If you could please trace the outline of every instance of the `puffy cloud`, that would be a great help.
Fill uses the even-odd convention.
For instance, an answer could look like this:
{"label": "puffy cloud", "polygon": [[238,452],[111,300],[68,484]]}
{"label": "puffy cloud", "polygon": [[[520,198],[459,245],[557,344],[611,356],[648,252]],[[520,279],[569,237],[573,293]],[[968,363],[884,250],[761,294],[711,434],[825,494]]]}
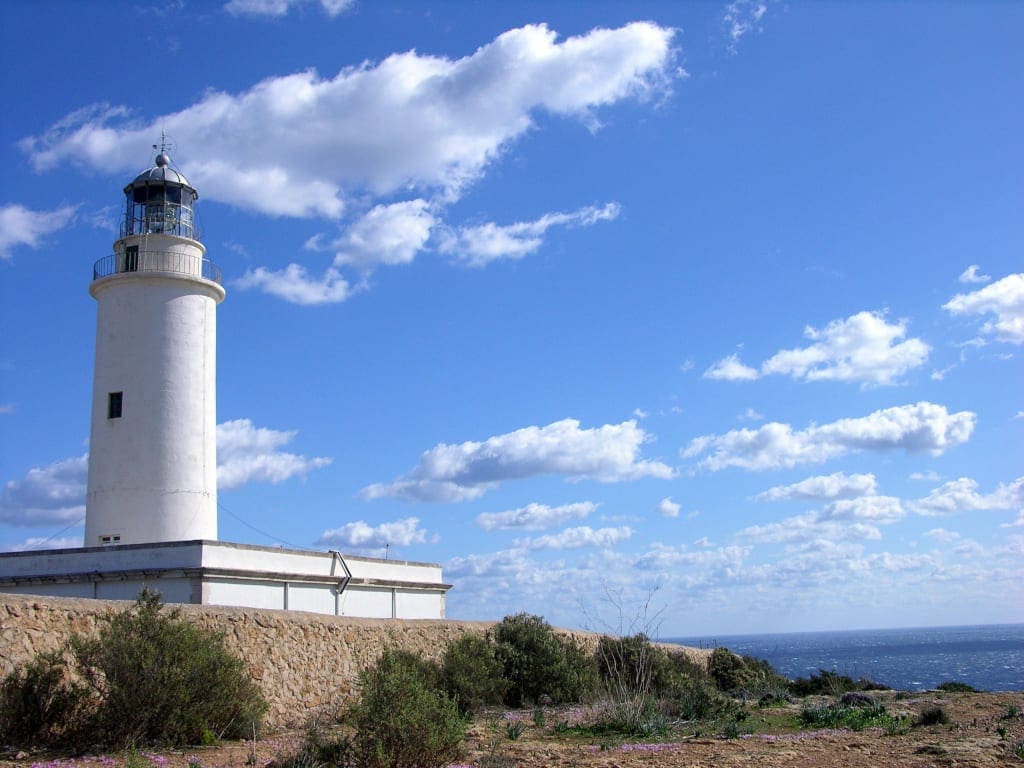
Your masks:
{"label": "puffy cloud", "polygon": [[905,515],[904,507],[900,499],[889,496],[868,495],[849,499],[839,499],[825,506],[825,516],[830,519],[837,520],[865,520],[879,524],[890,524],[902,519]]}
{"label": "puffy cloud", "polygon": [[876,411],[865,417],[843,419],[823,425],[795,431],[789,424],[771,422],[756,429],[733,430],[721,435],[709,435],[696,438],[680,453],[685,459],[706,455],[698,464],[700,468],[716,471],[730,467],[758,470],[785,468],[811,463],[819,463],[856,451],[884,451],[901,449],[909,453],[927,452],[937,455],[968,440],[974,428],[976,413],[966,411],[950,414],[944,406],[926,402],[894,407]]}
{"label": "puffy cloud", "polygon": [[926,361],[931,347],[919,339],[913,338],[898,342],[906,336],[906,320],[889,324],[882,313],[864,311],[840,320],[834,320],[822,330],[807,326],[803,334],[814,343],[806,347],[780,351],[762,363],[759,370],[743,365],[734,354],[714,364],[704,374],[705,379],[752,380],[764,375],[779,374],[809,381],[823,380],[858,381],[864,384],[882,385],[893,384],[898,377]]}
{"label": "puffy cloud", "polygon": [[7,482],[0,496],[0,522],[20,526],[48,526],[80,522],[85,517],[85,502],[88,467],[88,453],[78,457],[56,461],[44,467],[31,468],[22,480],[12,480]]}
{"label": "puffy cloud", "polygon": [[293,440],[298,431],[281,431],[255,427],[249,419],[238,419],[217,425],[218,467],[218,489],[225,490],[238,487],[251,482],[269,482],[275,484],[296,476],[304,476],[313,470],[329,465],[333,460],[325,457],[311,458],[278,450]]}
{"label": "puffy cloud", "polygon": [[24,246],[34,249],[41,248],[45,237],[73,223],[78,206],[65,205],[52,210],[35,211],[16,204],[0,206],[0,260],[10,258],[15,247]]}
{"label": "puffy cloud", "polygon": [[735,54],[738,49],[738,44],[744,36],[752,31],[760,31],[760,23],[767,11],[767,4],[761,0],[733,0],[726,5],[722,19],[722,23],[729,38],[729,50]]}
{"label": "puffy cloud", "polygon": [[991,280],[990,276],[979,272],[980,266],[972,264],[959,275],[958,281],[962,283],[971,284],[987,283]]}
{"label": "puffy cloud", "polygon": [[[30,469],[23,480],[9,480],[0,494],[0,522],[21,526],[40,526],[73,523],[84,520],[88,470],[88,453],[81,456],[57,461],[43,467]],[[217,424],[218,468],[218,488],[224,490],[235,488],[250,482],[265,482],[278,483],[295,476],[301,476],[331,463],[331,458],[310,458],[277,450],[292,441],[297,431],[279,431],[255,427],[248,418]]]}
{"label": "puffy cloud", "polygon": [[[466,57],[456,60],[410,52],[394,54],[379,62],[344,68],[331,79],[310,70],[267,79],[240,93],[208,92],[187,108],[143,122],[129,118],[126,109],[97,105],[69,115],[43,134],[20,142],[34,167],[42,172],[69,162],[108,172],[132,173],[149,153],[153,137],[165,129],[190,149],[186,173],[206,197],[270,215],[340,217],[349,199],[418,189],[451,201],[513,142],[534,126],[533,113],[540,111],[594,122],[594,110],[628,98],[642,98],[666,87],[672,72],[674,30],[644,21],[613,29],[600,29],[562,40],[544,25],[530,25],[507,31]],[[280,9],[281,3],[268,0],[247,6]]]}
{"label": "puffy cloud", "polygon": [[757,499],[773,501],[794,499],[809,500],[849,498],[873,494],[877,486],[874,474],[857,474],[847,475],[841,471],[830,475],[811,477],[793,484],[782,486],[776,486],[756,496]]}
{"label": "puffy cloud", "polygon": [[620,211],[620,206],[613,202],[600,207],[588,206],[572,212],[547,214],[533,221],[501,226],[490,222],[482,225],[447,230],[442,234],[439,249],[441,253],[452,256],[456,262],[475,267],[481,267],[500,259],[518,259],[536,251],[543,243],[544,234],[553,226],[590,226],[600,221],[616,219]]}
{"label": "puffy cloud", "polygon": [[417,466],[406,476],[391,483],[370,485],[362,490],[364,498],[399,497],[409,500],[454,502],[477,498],[502,481],[551,474],[564,474],[571,480],[592,479],[604,482],[618,482],[647,477],[671,478],[674,470],[662,462],[640,459],[640,446],[651,438],[634,420],[590,429],[580,429],[579,420],[565,419],[542,427],[531,426],[479,442],[475,440],[453,445],[442,443],[423,453]]}
{"label": "puffy cloud", "polygon": [[564,529],[560,533],[522,539],[515,542],[516,546],[532,550],[543,549],[552,549],[556,550],[575,549],[586,547],[610,547],[622,541],[628,540],[634,533],[627,525],[616,528],[603,528],[595,530],[587,526]]}
{"label": "puffy cloud", "polygon": [[1024,475],[1006,484],[1000,484],[993,493],[986,495],[977,493],[978,484],[975,480],[965,477],[950,481],[935,489],[925,498],[912,502],[908,505],[912,511],[925,516],[945,516],[967,511],[1000,510],[1012,510],[1024,507]]}
{"label": "puffy cloud", "polygon": [[325,530],[317,540],[317,544],[352,548],[364,551],[371,550],[375,551],[383,550],[387,547],[406,546],[425,543],[427,539],[427,531],[419,527],[420,520],[414,516],[392,522],[371,526],[363,521],[350,522],[338,528]]}
{"label": "puffy cloud", "polygon": [[579,519],[587,516],[597,508],[597,504],[588,501],[552,507],[548,505],[533,503],[521,508],[494,513],[483,513],[477,516],[476,523],[485,530],[540,530],[557,525],[572,519]]}
{"label": "puffy cloud", "polygon": [[747,527],[736,534],[739,539],[764,544],[782,543],[787,544],[801,544],[823,542],[831,543],[881,539],[881,531],[874,525],[859,522],[853,523],[830,520],[817,511],[791,517],[776,523]]}
{"label": "puffy cloud", "polygon": [[673,518],[678,517],[681,509],[681,505],[672,501],[671,497],[666,497],[659,502],[657,506],[658,511],[662,516]]}
{"label": "puffy cloud", "polygon": [[234,281],[233,285],[240,289],[256,289],[294,304],[309,306],[342,302],[351,296],[354,290],[347,280],[334,268],[327,269],[321,278],[311,277],[302,265],[292,263],[280,271],[269,270],[263,267],[251,268],[240,278]]}
{"label": "puffy cloud", "polygon": [[[281,17],[286,15],[291,8],[310,3],[315,0],[231,0],[224,5],[224,9],[233,15],[242,15],[272,17]],[[331,17],[337,16],[352,5],[355,0],[316,0],[324,11]]]}
{"label": "puffy cloud", "polygon": [[974,292],[954,296],[943,308],[955,315],[994,315],[995,319],[986,321],[981,328],[981,334],[994,337],[998,340],[1015,344],[1024,343],[1024,272],[1009,275]]}
{"label": "puffy cloud", "polygon": [[385,205],[377,205],[352,225],[334,245],[339,250],[334,262],[335,266],[351,265],[365,269],[378,265],[393,265],[410,263],[428,240],[437,219],[429,212],[427,200],[418,199]]}
{"label": "puffy cloud", "polygon": [[715,380],[756,380],[760,375],[757,370],[742,363],[735,353],[715,363],[704,372],[703,378]]}

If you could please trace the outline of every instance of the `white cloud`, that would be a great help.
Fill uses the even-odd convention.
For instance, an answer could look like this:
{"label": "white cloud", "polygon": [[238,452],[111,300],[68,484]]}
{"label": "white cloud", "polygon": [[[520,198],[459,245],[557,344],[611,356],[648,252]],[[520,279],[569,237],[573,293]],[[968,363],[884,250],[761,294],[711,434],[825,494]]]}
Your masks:
{"label": "white cloud", "polygon": [[53,210],[34,211],[18,204],[0,205],[0,260],[10,258],[15,247],[24,246],[34,249],[38,249],[43,246],[45,237],[73,223],[78,206],[66,205]]}
{"label": "white cloud", "polygon": [[532,550],[545,549],[562,550],[589,547],[610,547],[622,541],[628,540],[634,533],[627,525],[616,528],[603,528],[595,530],[587,526],[566,529],[555,534],[526,538],[515,542],[516,546]]}
{"label": "white cloud", "polygon": [[482,513],[477,516],[476,523],[485,530],[541,530],[574,519],[584,518],[597,509],[597,504],[588,501],[552,507],[544,504],[533,503],[521,508],[494,513]]}
{"label": "white cloud", "polygon": [[243,276],[234,281],[233,285],[241,290],[256,289],[295,304],[308,306],[343,302],[351,296],[354,290],[345,278],[336,269],[328,268],[320,279],[311,277],[304,266],[290,262],[283,270],[274,271],[261,267],[247,269]]}
{"label": "white cloud", "polygon": [[828,519],[839,520],[862,520],[880,524],[890,524],[902,519],[905,515],[904,507],[900,499],[889,496],[867,495],[861,497],[846,499],[839,499],[825,506],[825,515]]}
{"label": "white cloud", "polygon": [[291,8],[306,4],[317,2],[328,16],[335,17],[354,4],[354,0],[231,0],[224,5],[225,10],[235,15],[242,15],[276,17],[286,16]]}
{"label": "white cloud", "polygon": [[932,538],[943,543],[951,543],[960,541],[962,537],[959,533],[940,528],[928,530],[924,535],[927,537]]}
{"label": "white cloud", "polygon": [[909,475],[909,479],[919,481],[938,482],[941,478],[939,474],[933,470],[929,470],[925,472],[914,472]]}
{"label": "white cloud", "polygon": [[906,320],[889,324],[882,313],[862,311],[845,319],[834,320],[821,330],[807,325],[803,334],[814,343],[806,347],[779,351],[761,364],[760,371],[742,364],[734,354],[714,364],[704,375],[708,379],[751,380],[767,375],[778,374],[808,381],[828,380],[841,381],[855,381],[871,385],[891,385],[906,372],[923,364],[928,356],[931,347],[919,339],[913,338],[896,343],[906,336]]}
{"label": "white cloud", "polygon": [[674,518],[678,517],[681,509],[681,505],[672,501],[671,497],[666,497],[659,502],[657,506],[657,511],[665,517]]}
{"label": "white cloud", "polygon": [[926,497],[908,504],[912,511],[925,516],[943,516],[969,511],[998,510],[1013,510],[1024,507],[1024,475],[1006,484],[1000,484],[995,491],[988,495],[978,494],[978,484],[975,480],[965,477],[950,481],[935,489]]}
{"label": "white cloud", "polygon": [[13,413],[15,409],[14,405],[10,403],[0,405],[0,415],[5,415]]}
{"label": "white cloud", "polygon": [[328,545],[358,549],[362,551],[370,550],[377,551],[389,547],[408,546],[427,542],[427,531],[419,527],[420,520],[414,516],[392,522],[371,526],[363,521],[350,522],[340,527],[324,531],[316,542],[320,545]]}
{"label": "white cloud", "polygon": [[756,499],[773,501],[794,499],[809,500],[851,498],[875,493],[877,485],[874,474],[857,474],[847,475],[841,471],[830,475],[811,477],[793,484],[774,487],[757,495]]}
{"label": "white cloud", "polygon": [[78,457],[56,461],[44,467],[34,467],[27,472],[23,480],[9,480],[0,494],[0,522],[18,526],[40,526],[75,523],[84,519],[88,461],[88,453]]}
{"label": "white cloud", "polygon": [[764,544],[782,543],[787,544],[800,544],[824,542],[831,543],[881,539],[881,531],[874,525],[858,522],[852,523],[829,520],[816,511],[788,518],[776,523],[744,528],[736,534],[739,539]]}
{"label": "white cloud", "polygon": [[641,98],[664,90],[673,75],[671,43],[676,31],[641,21],[615,29],[595,29],[583,35],[561,40],[543,24],[509,30],[468,56],[456,60],[410,52],[394,54],[380,62],[348,67],[328,79],[311,70],[267,79],[240,93],[206,92],[194,105],[144,122],[128,116],[127,109],[96,105],[67,116],[42,135],[30,137],[20,143],[36,170],[45,171],[69,163],[109,172],[134,172],[163,128],[188,149],[186,173],[205,198],[272,215],[340,217],[349,200],[419,190],[452,201],[516,140],[533,127],[535,111],[593,121],[594,110],[628,98]]}
{"label": "white cloud", "polygon": [[764,419],[764,415],[752,408],[748,407],[745,411],[738,415],[736,419],[743,421],[760,421]]}
{"label": "white cloud", "polygon": [[62,549],[79,548],[83,546],[83,537],[80,535],[76,536],[60,537],[57,538],[31,537],[22,542],[4,548],[4,551],[13,552],[20,552],[57,549]]}
{"label": "white cloud", "polygon": [[580,429],[579,420],[565,419],[542,427],[532,426],[489,438],[482,442],[472,441],[451,445],[442,443],[423,453],[417,466],[407,475],[391,483],[370,485],[362,490],[364,498],[399,497],[409,500],[454,502],[476,498],[502,481],[551,474],[561,474],[572,480],[593,479],[603,482],[619,482],[645,477],[671,478],[675,472],[662,462],[640,459],[640,447],[651,438],[634,420],[590,429]]}
{"label": "white cloud", "polygon": [[735,353],[715,363],[704,372],[703,378],[715,380],[756,380],[760,375],[757,370],[742,363]]}
{"label": "white cloud", "polygon": [[842,419],[832,423],[796,431],[788,424],[771,422],[756,429],[733,430],[721,435],[708,435],[696,438],[680,453],[685,459],[707,455],[697,463],[700,468],[716,471],[730,467],[758,470],[785,468],[811,463],[819,463],[856,451],[884,451],[901,449],[909,453],[928,452],[936,456],[970,438],[977,414],[967,411],[950,414],[944,406],[926,402],[911,405],[899,406],[876,411],[865,417]]}
{"label": "white cloud", "polygon": [[767,11],[767,4],[761,0],[733,0],[726,5],[722,21],[730,40],[729,49],[734,55],[737,51],[739,42],[744,36],[752,31],[760,31],[760,23]]}
{"label": "white cloud", "polygon": [[598,222],[615,219],[620,214],[620,206],[613,202],[600,207],[588,206],[572,212],[547,214],[533,221],[501,226],[491,222],[481,225],[447,230],[442,234],[439,249],[441,253],[452,256],[456,262],[473,267],[482,267],[498,259],[518,259],[534,252],[543,244],[543,237],[552,226],[566,226],[573,227],[590,226]]}
{"label": "white cloud", "polygon": [[1005,523],[1000,525],[1000,527],[1005,528],[1020,527],[1024,527],[1024,508],[1018,514],[1017,518],[1013,521],[1009,523]]}
{"label": "white cloud", "polygon": [[971,284],[988,283],[992,278],[988,275],[979,273],[980,266],[972,264],[958,277],[958,281],[962,283]]}
{"label": "white cloud", "polygon": [[[310,458],[277,450],[292,441],[297,432],[256,428],[248,418],[222,423],[217,426],[218,468],[218,489],[223,490],[235,488],[250,482],[265,482],[278,483],[295,476],[301,476],[331,463],[331,458]],[[9,480],[0,494],[0,522],[20,526],[36,526],[75,523],[84,519],[88,471],[88,453],[78,457],[56,461],[44,467],[30,469],[23,480]]]}
{"label": "white cloud", "polygon": [[352,225],[334,245],[338,252],[334,262],[335,266],[355,266],[365,270],[377,265],[389,265],[406,264],[412,262],[417,252],[424,247],[437,221],[429,211],[427,201],[419,199],[384,205],[377,205]]}
{"label": "white cloud", "polygon": [[269,482],[275,484],[296,476],[301,477],[313,470],[329,465],[333,460],[325,457],[311,458],[278,450],[293,440],[298,431],[281,431],[255,427],[249,419],[238,419],[217,425],[218,467],[218,490],[232,489],[251,482]]}
{"label": "white cloud", "polygon": [[996,319],[985,322],[981,328],[981,333],[1001,341],[1017,344],[1024,343],[1024,272],[1009,275],[974,292],[955,296],[942,307],[954,315],[994,315]]}

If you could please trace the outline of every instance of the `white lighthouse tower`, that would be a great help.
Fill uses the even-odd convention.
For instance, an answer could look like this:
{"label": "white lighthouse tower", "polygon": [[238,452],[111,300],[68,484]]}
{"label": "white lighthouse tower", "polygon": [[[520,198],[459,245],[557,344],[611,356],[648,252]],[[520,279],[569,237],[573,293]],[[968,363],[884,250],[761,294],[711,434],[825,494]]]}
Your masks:
{"label": "white lighthouse tower", "polygon": [[218,268],[207,259],[195,223],[194,206],[199,194],[184,175],[173,169],[163,144],[152,168],[143,171],[125,188],[126,206],[119,239],[113,245],[113,254],[97,261],[89,291],[98,303],[84,546],[119,545],[217,538],[216,417],[216,307],[225,297]]}
{"label": "white lighthouse tower", "polygon": [[196,189],[172,166],[163,143],[153,165],[125,187],[125,216],[112,254],[96,261],[89,290],[98,303],[84,546],[50,550],[0,553],[0,592],[61,597],[133,600],[143,586],[158,589],[167,602],[291,610],[376,618],[444,618],[447,590],[440,565],[343,555],[339,552],[249,545],[218,541],[217,522],[216,389],[216,309],[225,296],[219,268],[207,259],[195,223]]}

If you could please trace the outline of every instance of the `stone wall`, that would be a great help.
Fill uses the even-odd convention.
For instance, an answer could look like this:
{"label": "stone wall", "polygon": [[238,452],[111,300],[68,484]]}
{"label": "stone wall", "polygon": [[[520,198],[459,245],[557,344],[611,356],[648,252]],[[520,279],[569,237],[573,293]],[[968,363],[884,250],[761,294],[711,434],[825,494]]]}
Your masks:
{"label": "stone wall", "polygon": [[[311,613],[193,605],[180,605],[183,617],[203,628],[223,632],[227,646],[245,660],[271,706],[266,721],[270,728],[300,725],[312,710],[334,703],[350,691],[360,666],[372,663],[385,647],[405,649],[439,662],[447,645],[467,633],[483,634],[493,623],[443,620],[394,620],[339,617]],[[101,616],[126,609],[128,602],[0,594],[0,675],[4,675],[39,652],[60,648],[72,633],[94,635]],[[563,632],[593,650],[598,636],[582,632]]]}

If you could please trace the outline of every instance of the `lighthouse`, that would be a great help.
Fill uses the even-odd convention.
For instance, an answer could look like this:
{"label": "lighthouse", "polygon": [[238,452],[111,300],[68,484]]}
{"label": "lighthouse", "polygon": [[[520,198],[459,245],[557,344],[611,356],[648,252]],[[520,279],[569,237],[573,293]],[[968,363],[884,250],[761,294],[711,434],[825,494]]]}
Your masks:
{"label": "lighthouse", "polygon": [[165,144],[160,144],[153,166],[141,172],[124,189],[124,217],[112,253],[95,262],[88,290],[97,303],[95,356],[84,536],[81,547],[0,553],[0,593],[120,600],[133,600],[143,587],[156,589],[171,603],[307,611],[344,617],[443,619],[447,590],[439,564],[362,557],[326,551],[235,543],[217,540],[216,311],[225,296],[220,269],[207,258],[194,217],[198,190],[172,164]]}
{"label": "lighthouse", "polygon": [[184,175],[171,167],[171,160],[162,144],[153,166],[141,172],[125,188],[124,217],[111,254],[95,262],[89,292],[98,301],[84,543],[88,547],[217,538],[216,381],[216,308],[225,296],[218,267],[206,258],[194,217],[198,193]]}

